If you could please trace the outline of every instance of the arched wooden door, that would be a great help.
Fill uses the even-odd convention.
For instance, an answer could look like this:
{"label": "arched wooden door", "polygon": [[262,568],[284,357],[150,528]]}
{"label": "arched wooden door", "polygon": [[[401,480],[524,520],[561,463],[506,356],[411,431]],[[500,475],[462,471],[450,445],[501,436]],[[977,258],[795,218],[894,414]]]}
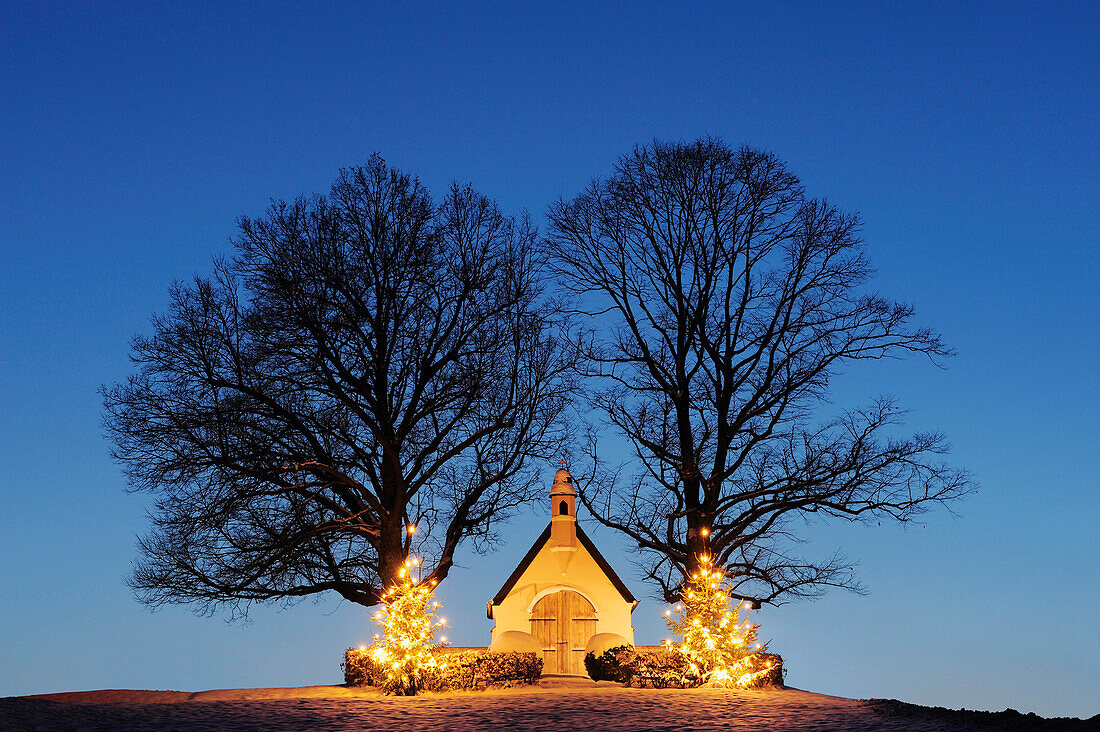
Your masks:
{"label": "arched wooden door", "polygon": [[586,643],[596,632],[596,620],[595,609],[589,601],[577,592],[569,590],[562,590],[539,599],[532,610],[531,620],[532,634],[542,643],[544,662],[543,673],[584,675],[585,671],[583,663]]}

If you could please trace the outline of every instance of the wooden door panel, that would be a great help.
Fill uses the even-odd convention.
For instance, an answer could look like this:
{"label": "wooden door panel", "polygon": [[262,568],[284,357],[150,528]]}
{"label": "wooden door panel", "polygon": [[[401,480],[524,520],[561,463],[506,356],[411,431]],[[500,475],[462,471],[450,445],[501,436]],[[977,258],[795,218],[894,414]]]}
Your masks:
{"label": "wooden door panel", "polygon": [[554,670],[557,666],[557,617],[532,618],[531,624],[532,628],[532,633],[538,640],[543,650],[542,655],[544,662],[544,673],[560,673]]}
{"label": "wooden door panel", "polygon": [[594,607],[582,595],[570,590],[562,590],[540,599],[532,609],[531,623],[532,633],[539,641],[543,649],[544,663],[544,673],[569,674],[584,674],[584,650],[588,640],[595,634],[596,622]]}
{"label": "wooden door panel", "polygon": [[572,618],[569,629],[569,657],[568,662],[569,670],[565,673],[582,674],[586,673],[583,663],[587,642],[596,633],[596,619],[586,619]]}

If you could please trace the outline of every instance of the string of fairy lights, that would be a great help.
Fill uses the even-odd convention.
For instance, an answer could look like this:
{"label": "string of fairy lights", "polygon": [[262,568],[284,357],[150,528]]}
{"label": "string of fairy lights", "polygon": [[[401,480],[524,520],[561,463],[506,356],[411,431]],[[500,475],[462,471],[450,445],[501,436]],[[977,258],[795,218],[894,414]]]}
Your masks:
{"label": "string of fairy lights", "polygon": [[413,578],[412,569],[419,566],[419,560],[411,557],[400,570],[399,581],[383,594],[381,606],[374,616],[374,620],[383,630],[382,636],[375,634],[374,641],[369,650],[371,657],[386,674],[385,689],[400,695],[411,695],[423,688],[425,674],[446,667],[437,656],[436,650],[447,643],[445,635],[436,640],[436,633],[446,626],[446,618],[436,616],[441,604],[434,600],[435,580],[421,584]]}
{"label": "string of fairy lights", "polygon": [[732,595],[723,572],[714,566],[712,557],[703,553],[699,558],[700,568],[686,579],[680,594],[680,602],[665,612],[665,619],[671,631],[683,639],[678,643],[668,639],[663,643],[668,650],[682,653],[689,661],[685,676],[694,676],[700,685],[748,687],[771,671],[774,663],[760,660],[766,649],[757,639],[758,626],[749,620],[750,603],[737,601]]}

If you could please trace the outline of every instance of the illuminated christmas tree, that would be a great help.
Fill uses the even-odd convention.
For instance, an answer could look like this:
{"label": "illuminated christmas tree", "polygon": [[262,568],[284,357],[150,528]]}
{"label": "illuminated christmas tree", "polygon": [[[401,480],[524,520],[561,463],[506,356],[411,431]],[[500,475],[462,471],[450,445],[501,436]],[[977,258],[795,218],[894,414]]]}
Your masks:
{"label": "illuminated christmas tree", "polygon": [[433,651],[447,642],[445,637],[436,642],[435,633],[445,625],[445,618],[437,618],[436,611],[441,605],[433,599],[435,581],[422,585],[413,580],[411,568],[419,565],[417,559],[410,559],[400,573],[399,582],[384,593],[382,606],[373,618],[384,629],[381,639],[376,635],[370,650],[371,656],[387,676],[383,687],[387,692],[402,695],[414,695],[424,687],[426,676],[440,668]]}
{"label": "illuminated christmas tree", "polygon": [[690,665],[684,683],[746,687],[771,670],[771,664],[761,659],[760,654],[765,652],[763,645],[757,641],[757,626],[748,620],[749,603],[739,603],[732,597],[722,572],[713,566],[711,556],[701,555],[699,570],[686,579],[681,592],[681,602],[665,614],[670,629],[683,640],[679,643],[666,642],[666,648],[682,652]]}

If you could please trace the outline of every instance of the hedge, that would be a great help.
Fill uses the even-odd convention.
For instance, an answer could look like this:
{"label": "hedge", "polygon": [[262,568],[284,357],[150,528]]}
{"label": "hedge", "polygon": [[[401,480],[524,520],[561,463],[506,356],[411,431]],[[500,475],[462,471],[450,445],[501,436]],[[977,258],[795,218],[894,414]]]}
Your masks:
{"label": "hedge", "polygon": [[[420,689],[428,691],[441,691],[471,689],[482,689],[493,686],[511,686],[537,683],[541,676],[543,667],[543,660],[537,653],[494,653],[473,650],[454,653],[439,653],[436,657],[439,667],[422,669]],[[378,687],[389,693],[386,683],[386,673],[370,654],[370,648],[360,649],[355,648],[346,650],[343,665],[345,685]]]}
{"label": "hedge", "polygon": [[[596,681],[606,680],[633,686],[659,688],[687,688],[701,685],[703,681],[701,677],[690,672],[691,663],[684,654],[676,650],[639,650],[629,646],[621,646],[607,650],[599,655],[588,653],[585,658],[585,667],[590,677]],[[753,670],[762,669],[771,664],[773,668],[754,682],[753,687],[782,685],[784,676],[783,659],[777,654],[760,653],[753,656]]]}
{"label": "hedge", "polygon": [[631,675],[627,672],[627,666],[636,658],[636,652],[632,646],[623,645],[611,648],[598,655],[593,652],[587,652],[584,661],[585,668],[590,678],[596,681],[610,681],[620,683],[627,683]]}

